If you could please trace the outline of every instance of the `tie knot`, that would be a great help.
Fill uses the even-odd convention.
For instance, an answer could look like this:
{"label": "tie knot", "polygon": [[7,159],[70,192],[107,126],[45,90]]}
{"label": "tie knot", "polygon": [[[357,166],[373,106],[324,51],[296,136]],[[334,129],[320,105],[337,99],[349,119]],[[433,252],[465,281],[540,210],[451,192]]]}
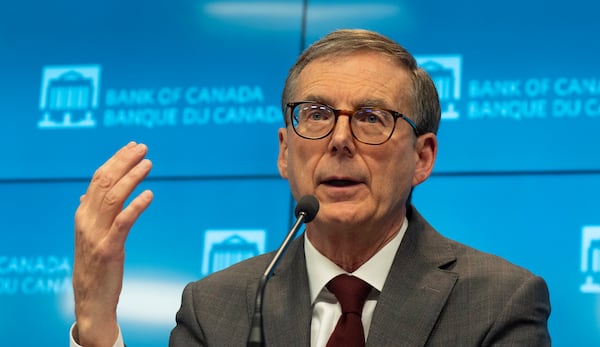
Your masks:
{"label": "tie knot", "polygon": [[350,313],[354,313],[361,316],[363,306],[371,289],[370,285],[357,277],[343,274],[334,278],[327,284],[327,288],[334,294],[340,303],[343,314]]}

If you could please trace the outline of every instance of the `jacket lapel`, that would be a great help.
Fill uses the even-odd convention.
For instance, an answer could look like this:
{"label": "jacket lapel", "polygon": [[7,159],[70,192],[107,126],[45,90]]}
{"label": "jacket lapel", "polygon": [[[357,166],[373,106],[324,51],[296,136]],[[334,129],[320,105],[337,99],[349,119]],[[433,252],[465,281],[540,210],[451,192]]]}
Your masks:
{"label": "jacket lapel", "polygon": [[[266,346],[310,346],[310,322],[312,314],[304,253],[303,235],[293,241],[266,287],[263,302],[263,323]],[[254,293],[250,289],[252,300],[248,306],[254,306]]]}
{"label": "jacket lapel", "polygon": [[[428,339],[443,308],[456,282],[458,274],[443,269],[455,261],[456,257],[447,240],[437,233],[412,207],[409,213],[409,227],[401,243],[375,309],[366,346],[424,346]],[[303,235],[293,241],[275,273],[266,286],[263,307],[263,323],[266,346],[310,346],[310,323],[312,315],[305,261]],[[247,294],[249,315],[253,310],[257,283],[249,283]]]}
{"label": "jacket lapel", "polygon": [[401,243],[383,289],[378,300],[368,335],[367,346],[424,346],[456,282],[458,274],[442,269],[447,265],[454,262],[456,258],[446,239],[438,233],[412,208],[409,212],[409,227]]}

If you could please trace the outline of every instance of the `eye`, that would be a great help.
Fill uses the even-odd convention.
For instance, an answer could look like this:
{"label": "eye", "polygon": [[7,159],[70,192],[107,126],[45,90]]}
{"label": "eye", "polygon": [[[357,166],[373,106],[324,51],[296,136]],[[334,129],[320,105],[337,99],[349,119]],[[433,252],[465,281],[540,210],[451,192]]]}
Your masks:
{"label": "eye", "polygon": [[365,121],[368,123],[379,123],[380,121],[380,120],[375,114],[371,113],[372,114],[368,114],[365,118]]}
{"label": "eye", "polygon": [[307,118],[309,118],[311,120],[321,120],[323,117],[322,113],[320,111],[316,110],[310,110],[309,112],[308,110]]}
{"label": "eye", "polygon": [[301,119],[305,121],[315,122],[320,121],[325,121],[329,119],[332,113],[325,107],[326,106],[313,104],[314,105],[308,105],[302,108],[300,114],[301,112]]}
{"label": "eye", "polygon": [[357,112],[354,116],[358,122],[366,123],[371,124],[386,124],[386,117],[385,112],[380,112],[380,110],[372,109],[362,109]]}

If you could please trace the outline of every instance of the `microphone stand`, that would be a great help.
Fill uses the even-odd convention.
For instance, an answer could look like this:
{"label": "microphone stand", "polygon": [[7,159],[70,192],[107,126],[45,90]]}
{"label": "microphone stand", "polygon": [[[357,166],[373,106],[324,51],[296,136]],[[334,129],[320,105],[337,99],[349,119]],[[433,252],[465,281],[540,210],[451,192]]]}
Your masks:
{"label": "microphone stand", "polygon": [[260,280],[255,300],[255,304],[249,337],[247,343],[247,347],[265,347],[264,341],[262,318],[262,306],[266,284],[272,275],[275,269],[300,227],[305,221],[307,214],[305,211],[300,211],[297,220],[285,238],[271,261],[267,267]]}

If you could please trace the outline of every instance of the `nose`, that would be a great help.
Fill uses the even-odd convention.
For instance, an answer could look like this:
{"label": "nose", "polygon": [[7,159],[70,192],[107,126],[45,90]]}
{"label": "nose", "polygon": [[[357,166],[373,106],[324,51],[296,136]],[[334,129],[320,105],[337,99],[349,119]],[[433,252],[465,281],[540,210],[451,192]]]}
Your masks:
{"label": "nose", "polygon": [[333,154],[341,154],[351,156],[355,153],[355,144],[351,129],[350,122],[350,116],[340,114],[338,118],[332,133],[331,138],[329,145],[329,151]]}

